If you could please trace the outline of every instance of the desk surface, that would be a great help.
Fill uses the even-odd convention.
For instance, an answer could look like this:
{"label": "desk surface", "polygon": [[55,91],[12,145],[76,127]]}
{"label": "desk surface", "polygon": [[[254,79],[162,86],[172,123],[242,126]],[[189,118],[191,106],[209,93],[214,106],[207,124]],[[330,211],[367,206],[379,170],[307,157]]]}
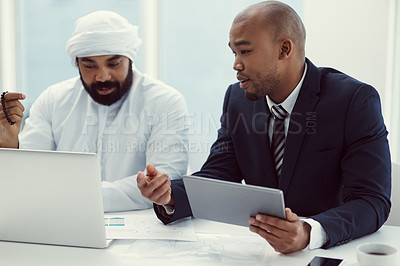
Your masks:
{"label": "desk surface", "polygon": [[138,265],[169,265],[292,265],[307,265],[314,256],[322,256],[345,259],[341,265],[356,266],[356,246],[362,243],[371,242],[385,243],[394,246],[400,251],[400,227],[390,226],[384,226],[375,233],[352,241],[344,245],[325,250],[321,249],[301,251],[286,255],[277,253],[260,237],[250,232],[248,228],[202,220],[193,219],[198,241],[192,242],[157,240],[115,240],[107,249],[94,249],[8,242],[0,241],[0,265],[27,265],[31,266],[36,265],[46,266],[63,265],[101,266]]}

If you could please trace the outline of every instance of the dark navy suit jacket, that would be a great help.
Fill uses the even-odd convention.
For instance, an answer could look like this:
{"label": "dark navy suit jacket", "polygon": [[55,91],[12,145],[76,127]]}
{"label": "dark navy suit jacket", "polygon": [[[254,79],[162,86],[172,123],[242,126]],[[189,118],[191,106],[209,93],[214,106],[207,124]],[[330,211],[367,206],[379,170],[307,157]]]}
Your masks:
{"label": "dark navy suit jacket", "polygon": [[[253,102],[245,98],[244,92],[237,83],[230,86],[226,92],[218,137],[211,149],[210,155],[200,171],[194,175],[239,182],[244,179],[247,184],[277,188],[284,192],[285,204],[300,216],[310,217],[320,222],[329,237],[324,248],[342,244],[378,230],[387,219],[390,209],[391,173],[391,162],[386,129],[382,116],[379,95],[374,88],[331,68],[317,68],[307,58],[308,69],[290,118],[280,182],[276,180],[267,131],[270,114],[265,98]],[[158,217],[165,223],[192,215],[182,180],[173,180],[172,188],[176,208],[173,217],[166,217],[161,206],[154,205]]]}

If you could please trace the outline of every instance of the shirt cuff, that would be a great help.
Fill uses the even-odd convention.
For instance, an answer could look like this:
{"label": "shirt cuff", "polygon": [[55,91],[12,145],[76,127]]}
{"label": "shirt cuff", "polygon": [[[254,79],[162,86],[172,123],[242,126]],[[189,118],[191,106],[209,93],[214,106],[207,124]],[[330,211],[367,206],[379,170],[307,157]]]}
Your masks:
{"label": "shirt cuff", "polygon": [[175,212],[175,208],[171,206],[167,205],[161,205],[165,210],[166,214],[170,216],[172,216]]}
{"label": "shirt cuff", "polygon": [[326,243],[327,235],[324,229],[321,224],[317,221],[313,219],[309,218],[303,218],[302,221],[308,223],[311,227],[310,236],[310,240],[309,245],[305,248],[311,249],[315,249],[320,248]]}

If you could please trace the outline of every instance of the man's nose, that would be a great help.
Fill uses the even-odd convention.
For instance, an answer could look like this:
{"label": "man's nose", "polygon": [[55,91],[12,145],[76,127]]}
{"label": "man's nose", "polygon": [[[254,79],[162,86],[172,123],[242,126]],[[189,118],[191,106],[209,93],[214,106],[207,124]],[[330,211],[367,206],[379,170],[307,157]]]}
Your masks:
{"label": "man's nose", "polygon": [[236,59],[235,60],[233,65],[233,69],[236,71],[240,71],[244,70],[244,65]]}
{"label": "man's nose", "polygon": [[106,67],[103,67],[99,68],[97,73],[96,74],[96,81],[103,82],[111,79],[111,76],[109,71]]}

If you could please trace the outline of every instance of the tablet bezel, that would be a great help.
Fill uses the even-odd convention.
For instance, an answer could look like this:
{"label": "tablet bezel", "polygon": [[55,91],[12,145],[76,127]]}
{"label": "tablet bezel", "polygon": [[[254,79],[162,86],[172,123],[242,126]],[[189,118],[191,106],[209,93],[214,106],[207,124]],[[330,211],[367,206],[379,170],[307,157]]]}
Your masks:
{"label": "tablet bezel", "polygon": [[250,216],[254,216],[261,213],[277,217],[286,220],[285,207],[283,193],[281,190],[272,188],[249,185],[196,176],[184,175],[183,180],[192,211],[194,217],[204,219],[220,222],[243,226],[249,226],[248,220]]}

